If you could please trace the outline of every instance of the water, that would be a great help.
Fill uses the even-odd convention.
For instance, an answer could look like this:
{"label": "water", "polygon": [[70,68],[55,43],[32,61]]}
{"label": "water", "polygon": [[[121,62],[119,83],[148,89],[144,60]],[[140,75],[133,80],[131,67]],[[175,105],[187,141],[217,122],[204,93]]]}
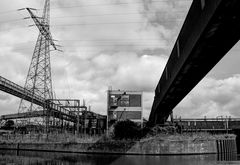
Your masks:
{"label": "water", "polygon": [[[153,164],[171,165],[175,164],[180,165],[209,165],[222,164],[222,162],[216,160],[220,157],[216,155],[196,155],[174,156],[153,156],[131,155],[117,155],[95,154],[82,154],[66,153],[46,152],[26,151],[0,150],[0,165],[10,164],[13,165],[28,165],[32,164],[39,165],[78,165],[76,164],[85,165],[155,165]],[[240,162],[229,162],[232,164],[240,164]],[[225,165],[229,163],[224,162]]]}

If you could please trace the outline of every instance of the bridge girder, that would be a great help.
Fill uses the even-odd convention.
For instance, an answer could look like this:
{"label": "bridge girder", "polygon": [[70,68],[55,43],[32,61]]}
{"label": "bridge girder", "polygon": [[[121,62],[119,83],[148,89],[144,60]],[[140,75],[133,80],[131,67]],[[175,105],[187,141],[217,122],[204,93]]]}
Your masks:
{"label": "bridge girder", "polygon": [[238,0],[194,0],[192,4],[172,51],[168,61],[157,86],[155,91],[155,95],[149,120],[150,125],[160,124],[164,123],[174,108],[199,82],[221,59],[238,41],[240,37],[240,1]]}

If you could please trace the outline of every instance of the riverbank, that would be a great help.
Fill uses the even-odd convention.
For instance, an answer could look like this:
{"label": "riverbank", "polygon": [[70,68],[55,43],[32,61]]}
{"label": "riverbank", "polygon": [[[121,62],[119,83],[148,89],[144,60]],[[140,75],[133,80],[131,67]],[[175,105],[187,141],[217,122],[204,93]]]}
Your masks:
{"label": "riverbank", "polygon": [[148,155],[177,155],[210,154],[216,154],[221,150],[221,146],[225,151],[225,148],[229,148],[226,151],[231,152],[236,150],[236,145],[235,140],[236,136],[227,134],[223,135],[212,135],[204,133],[196,133],[194,134],[173,134],[175,135],[160,134],[156,136],[152,136],[144,138],[140,140],[115,140],[108,138],[104,136],[100,137],[92,137],[92,139],[85,137],[68,136],[64,135],[66,139],[63,141],[58,141],[62,135],[55,139],[55,143],[52,138],[51,140],[51,135],[45,136],[45,139],[40,136],[36,137],[32,136],[31,139],[23,141],[23,139],[17,140],[13,138],[7,141],[2,139],[0,142],[0,149],[23,150],[45,151],[58,152],[88,153],[121,154]]}

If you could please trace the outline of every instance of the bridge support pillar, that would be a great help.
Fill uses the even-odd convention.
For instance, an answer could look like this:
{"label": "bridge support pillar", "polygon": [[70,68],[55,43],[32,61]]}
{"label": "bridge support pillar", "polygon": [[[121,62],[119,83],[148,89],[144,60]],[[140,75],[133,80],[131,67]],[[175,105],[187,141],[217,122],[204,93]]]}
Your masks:
{"label": "bridge support pillar", "polygon": [[158,124],[163,125],[164,125],[165,121],[166,121],[165,118],[160,117],[160,115],[158,114],[155,115],[155,120],[154,125]]}

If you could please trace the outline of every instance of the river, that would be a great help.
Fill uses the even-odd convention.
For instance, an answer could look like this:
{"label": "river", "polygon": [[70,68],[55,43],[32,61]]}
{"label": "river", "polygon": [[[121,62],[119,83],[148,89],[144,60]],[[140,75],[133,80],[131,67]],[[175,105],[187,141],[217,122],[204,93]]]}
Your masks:
{"label": "river", "polygon": [[[152,165],[156,164],[169,165],[175,164],[180,165],[203,165],[222,164],[222,160],[236,160],[236,157],[232,155],[218,157],[217,155],[196,155],[174,156],[154,156],[132,155],[118,155],[96,154],[81,154],[67,153],[47,152],[25,151],[4,150],[0,150],[0,165],[4,164],[19,165],[29,165],[33,164],[38,165],[78,165],[76,164],[85,165]],[[228,162],[231,164],[240,164],[240,162],[233,161],[235,162]]]}

